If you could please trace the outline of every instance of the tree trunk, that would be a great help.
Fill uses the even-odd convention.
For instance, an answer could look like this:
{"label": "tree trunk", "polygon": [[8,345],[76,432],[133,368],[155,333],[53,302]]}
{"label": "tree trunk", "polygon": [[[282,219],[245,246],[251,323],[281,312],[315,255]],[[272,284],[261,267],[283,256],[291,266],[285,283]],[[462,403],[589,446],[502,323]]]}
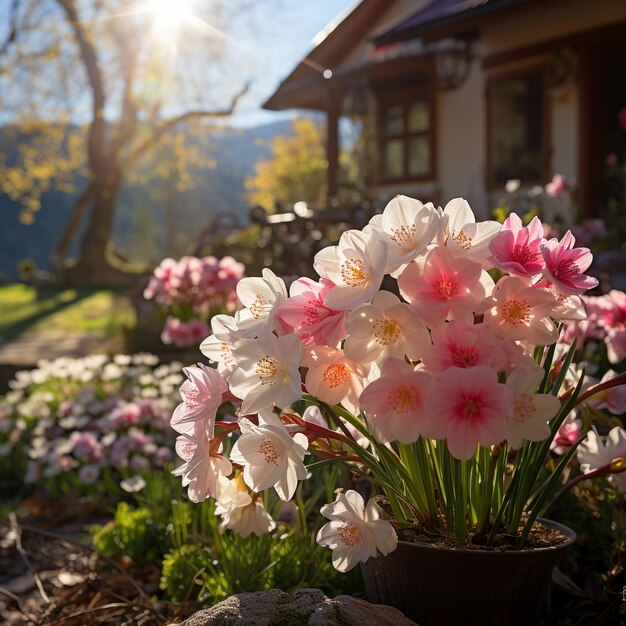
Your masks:
{"label": "tree trunk", "polygon": [[57,282],[63,283],[65,267],[70,246],[75,237],[87,207],[92,197],[94,189],[94,184],[90,182],[78,198],[76,202],[72,213],[67,223],[64,231],[56,247],[51,260],[51,268]]}
{"label": "tree trunk", "polygon": [[76,263],[65,271],[66,281],[74,286],[107,287],[116,288],[129,286],[136,282],[138,275],[125,272],[110,265],[107,260],[107,246],[111,237],[114,217],[122,180],[121,173],[117,167],[109,164],[106,172],[99,173],[94,179],[91,208],[85,232],[82,238],[78,259]]}

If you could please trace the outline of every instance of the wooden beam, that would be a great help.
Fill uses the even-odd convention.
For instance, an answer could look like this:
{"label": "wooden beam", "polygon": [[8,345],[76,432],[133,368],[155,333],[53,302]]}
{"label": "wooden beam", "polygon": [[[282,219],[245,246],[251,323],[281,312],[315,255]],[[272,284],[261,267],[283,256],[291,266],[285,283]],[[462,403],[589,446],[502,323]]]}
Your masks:
{"label": "wooden beam", "polygon": [[338,126],[340,109],[339,104],[339,99],[334,93],[329,92],[329,104],[327,112],[327,159],[328,163],[327,176],[327,205],[330,206],[332,201],[337,197],[338,189],[339,157],[339,130]]}

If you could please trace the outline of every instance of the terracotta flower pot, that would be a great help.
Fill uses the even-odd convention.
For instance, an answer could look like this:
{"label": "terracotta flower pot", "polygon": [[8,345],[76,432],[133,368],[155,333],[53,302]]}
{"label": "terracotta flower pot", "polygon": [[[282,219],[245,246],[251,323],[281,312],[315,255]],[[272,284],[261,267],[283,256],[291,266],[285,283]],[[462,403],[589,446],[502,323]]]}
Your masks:
{"label": "terracotta flower pot", "polygon": [[538,624],[547,602],[553,568],[575,541],[576,535],[570,528],[552,521],[542,520],[547,526],[558,529],[567,536],[567,540],[555,546],[518,551],[496,551],[453,549],[400,541],[396,550],[385,557],[371,558],[361,566],[368,598],[371,602],[391,605],[399,609],[421,626],[522,626]]}

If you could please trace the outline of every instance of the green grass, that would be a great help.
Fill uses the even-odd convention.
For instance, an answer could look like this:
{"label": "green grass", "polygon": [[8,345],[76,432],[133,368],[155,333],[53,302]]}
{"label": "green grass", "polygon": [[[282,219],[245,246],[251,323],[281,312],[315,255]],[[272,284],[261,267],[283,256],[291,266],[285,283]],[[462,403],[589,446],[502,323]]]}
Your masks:
{"label": "green grass", "polygon": [[0,285],[0,336],[6,339],[13,338],[26,331],[56,330],[77,331],[103,331],[110,335],[121,335],[124,327],[133,326],[135,322],[133,309],[129,300],[124,294],[109,290],[82,289],[38,288],[22,284]]}

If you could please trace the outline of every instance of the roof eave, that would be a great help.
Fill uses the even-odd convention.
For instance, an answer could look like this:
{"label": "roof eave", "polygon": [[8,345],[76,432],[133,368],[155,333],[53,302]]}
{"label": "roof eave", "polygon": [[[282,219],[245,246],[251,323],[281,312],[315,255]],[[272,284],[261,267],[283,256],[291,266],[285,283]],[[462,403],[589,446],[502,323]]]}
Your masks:
{"label": "roof eave", "polygon": [[432,37],[442,34],[451,27],[460,26],[466,22],[529,1],[527,0],[495,0],[470,9],[444,16],[440,18],[399,31],[393,28],[371,40],[376,47],[427,36]]}

